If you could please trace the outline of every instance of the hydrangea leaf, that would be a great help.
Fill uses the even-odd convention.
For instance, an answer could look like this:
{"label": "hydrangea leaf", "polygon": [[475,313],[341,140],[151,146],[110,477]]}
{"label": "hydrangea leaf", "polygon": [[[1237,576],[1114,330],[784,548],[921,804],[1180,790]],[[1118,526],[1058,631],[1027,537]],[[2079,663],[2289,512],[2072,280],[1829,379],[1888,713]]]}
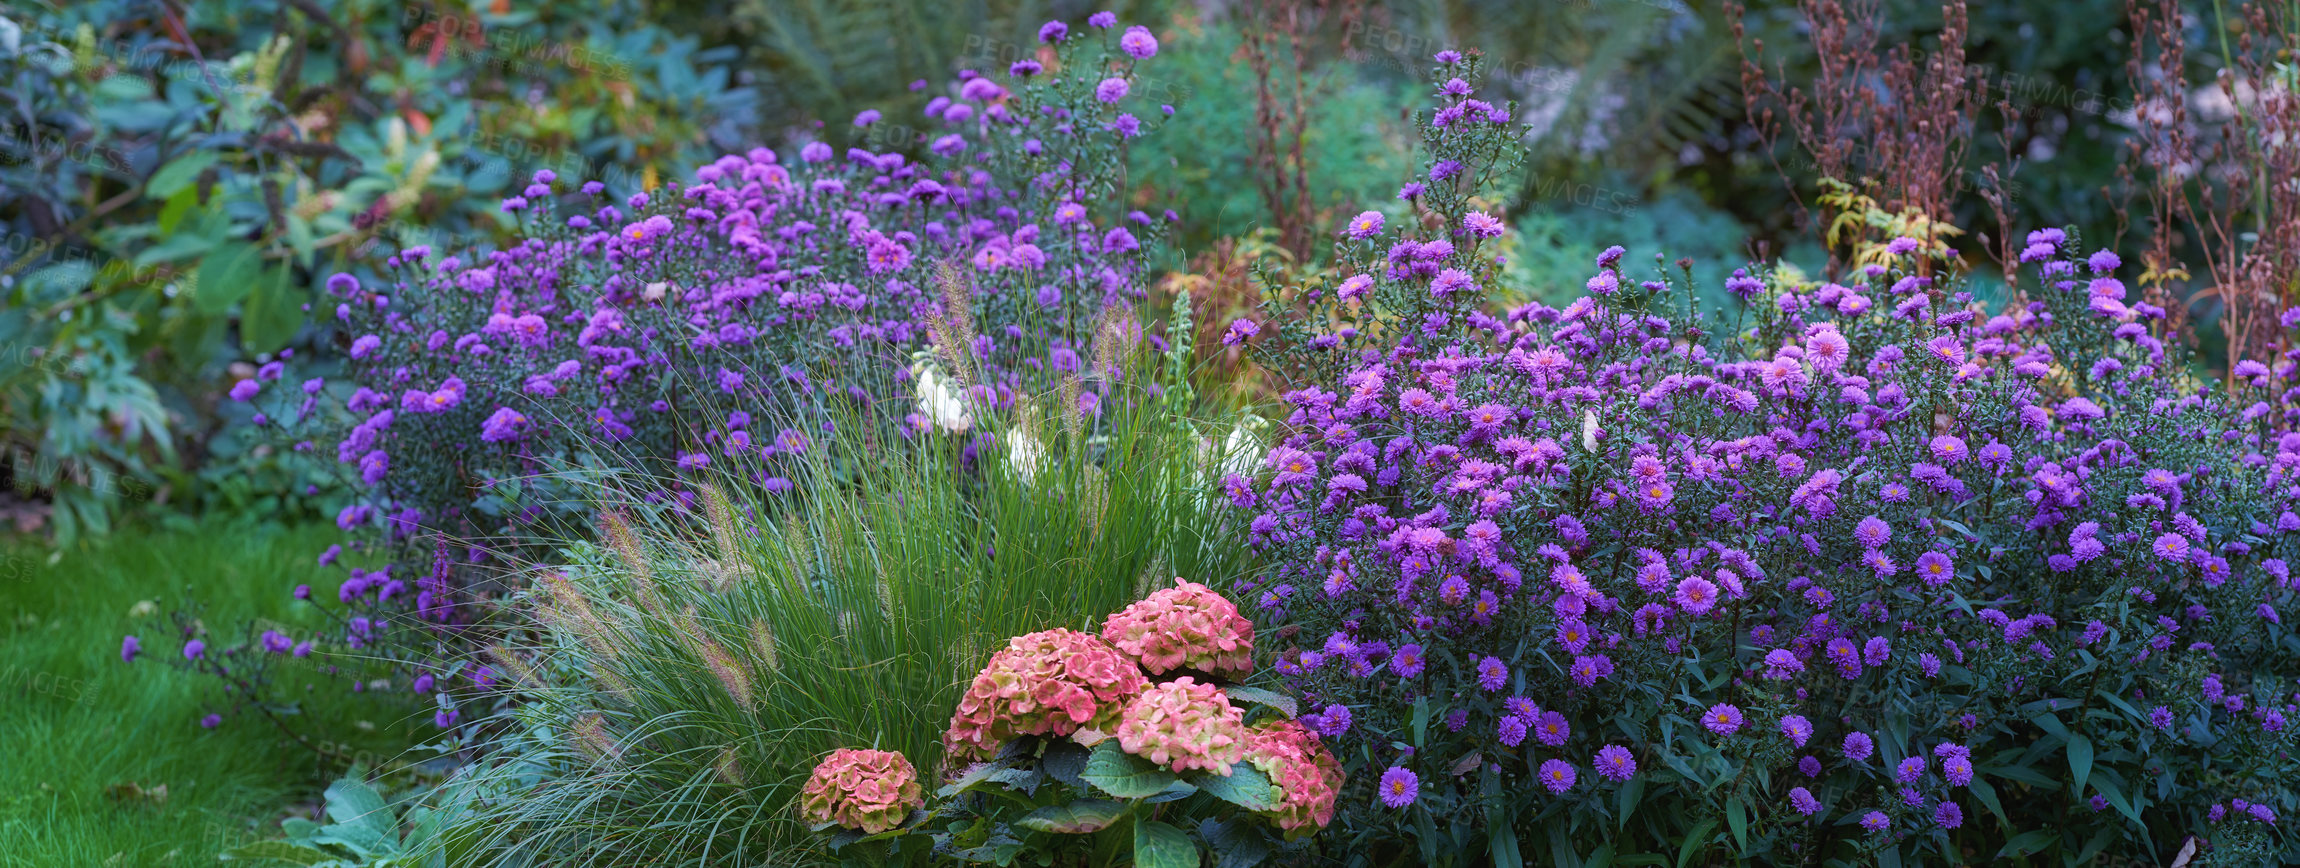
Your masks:
{"label": "hydrangea leaf", "polygon": [[1200,789],[1223,800],[1252,811],[1275,810],[1279,805],[1278,793],[1270,780],[1250,763],[1242,761],[1233,765],[1229,776],[1207,774],[1195,778],[1194,782]]}
{"label": "hydrangea leaf", "polygon": [[1195,844],[1186,832],[1172,825],[1155,821],[1146,821],[1135,824],[1134,862],[1140,868],[1196,868],[1200,863],[1200,855]]}
{"label": "hydrangea leaf", "polygon": [[1080,777],[1096,788],[1116,798],[1145,798],[1160,794],[1179,781],[1176,776],[1122,750],[1115,739],[1103,742],[1094,748]]}
{"label": "hydrangea leaf", "polygon": [[1299,715],[1299,706],[1294,698],[1278,692],[1260,688],[1239,686],[1226,688],[1227,695],[1235,702],[1253,702],[1274,708],[1291,720]]}
{"label": "hydrangea leaf", "polygon": [[1118,820],[1125,812],[1126,806],[1122,802],[1100,799],[1081,799],[1067,804],[1041,807],[1017,820],[1017,825],[1034,830],[1058,834],[1087,834],[1107,828]]}

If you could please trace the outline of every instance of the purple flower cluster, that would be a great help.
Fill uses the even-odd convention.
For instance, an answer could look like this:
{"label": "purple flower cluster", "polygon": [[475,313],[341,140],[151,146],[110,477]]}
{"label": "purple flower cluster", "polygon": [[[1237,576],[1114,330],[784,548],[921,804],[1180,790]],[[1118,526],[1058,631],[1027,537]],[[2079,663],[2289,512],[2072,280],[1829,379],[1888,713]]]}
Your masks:
{"label": "purple flower cluster", "polygon": [[[456,252],[413,246],[389,257],[390,286],[336,275],[322,313],[348,351],[337,383],[310,380],[299,393],[278,384],[278,365],[232,387],[230,398],[263,406],[257,425],[339,459],[354,491],[337,524],[358,538],[339,600],[374,616],[345,640],[371,646],[401,612],[412,614],[424,642],[474,620],[475,587],[494,584],[521,539],[590,522],[587,505],[532,478],[592,461],[666,476],[649,499],[692,506],[697,473],[740,472],[774,492],[791,489],[791,469],[834,417],[871,419],[911,436],[969,431],[974,420],[1059,389],[1077,395],[1074,411],[1090,417],[1118,370],[1097,370],[1096,340],[1142,339],[1131,313],[1167,218],[1112,208],[1121,139],[1142,131],[1124,99],[1138,63],[1157,52],[1155,36],[1138,26],[1097,47],[1056,21],[1041,32],[1067,76],[1017,70],[1004,79],[967,72],[927,105],[918,157],[812,142],[725,156],[695,170],[690,182],[612,200],[601,186],[538,172],[507,210],[525,226],[526,239],[498,251]],[[433,552],[433,534],[456,538],[456,552]],[[875,110],[854,118],[860,127],[884,120]]]}
{"label": "purple flower cluster", "polygon": [[[1386,763],[1394,743],[1418,748],[1391,773],[1418,772],[1418,798],[1481,823],[1474,776],[1440,773],[1474,754],[1563,794],[1583,761],[1613,780],[1632,754],[1672,755],[1701,740],[1733,766],[1794,767],[1816,782],[1789,799],[1800,815],[1821,810],[1817,793],[1874,783],[1873,754],[1891,757],[1895,805],[1845,804],[1865,829],[1962,826],[1966,816],[1951,796],[1981,776],[1975,753],[2036,748],[2034,774],[2069,775],[2059,753],[2086,726],[2091,745],[2139,737],[2158,748],[2122,754],[2118,775],[2140,782],[2143,756],[2182,775],[2235,759],[2292,766],[2284,725],[2300,707],[2289,683],[2253,673],[2292,670],[2291,635],[2277,616],[2300,591],[2286,561],[2300,552],[2300,354],[2239,366],[2233,404],[2187,374],[2181,348],[2163,337],[2161,308],[2124,299],[2114,256],[2084,255],[2060,229],[2030,236],[2035,300],[1993,310],[1919,259],[1918,246],[1829,282],[1758,269],[1729,287],[1748,304],[1721,324],[1660,270],[1641,280],[1609,249],[1577,301],[1496,312],[1480,305],[1495,268],[1472,182],[1503,152],[1453,124],[1424,132],[1433,168],[1411,221],[1361,213],[1340,232],[1336,260],[1304,316],[1267,304],[1263,353],[1295,377],[1285,435],[1268,450],[1264,472],[1223,481],[1269,567],[1247,583],[1264,620],[1323,647],[1280,649],[1300,690],[1354,709],[1352,739]],[[2201,709],[2218,750],[2185,748],[2160,736],[2172,715],[2139,712],[2144,697]],[[1529,754],[1518,743],[1552,714],[1565,736]],[[1944,745],[1938,765],[1872,734]],[[1795,754],[1814,738],[1842,741],[1842,762]],[[1440,116],[1470,99],[1456,76],[1439,88]],[[1510,708],[1502,688],[1541,703],[1539,720]],[[1411,673],[1389,651],[1417,648]]]}

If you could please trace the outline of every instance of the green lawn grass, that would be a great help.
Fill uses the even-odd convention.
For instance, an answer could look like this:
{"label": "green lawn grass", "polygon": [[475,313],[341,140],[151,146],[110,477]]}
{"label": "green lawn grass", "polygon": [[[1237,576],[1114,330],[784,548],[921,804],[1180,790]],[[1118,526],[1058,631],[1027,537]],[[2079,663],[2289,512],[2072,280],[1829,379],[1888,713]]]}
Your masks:
{"label": "green lawn grass", "polygon": [[[315,556],[340,534],[325,526],[293,529],[203,528],[195,532],[127,531],[82,545],[56,559],[34,540],[0,543],[0,757],[0,866],[213,866],[221,849],[277,834],[277,820],[294,810],[308,810],[327,781],[348,767],[349,756],[328,757],[301,746],[256,713],[230,715],[216,680],[176,668],[183,642],[168,613],[195,601],[218,646],[256,617],[312,629],[326,622],[310,604],[293,600],[288,589],[303,581],[329,596],[341,574],[316,567]],[[317,743],[347,743],[373,758],[405,745],[416,708],[400,696],[350,696],[349,685],[314,675],[305,714],[290,718]],[[119,659],[120,639],[130,632],[142,638],[146,656],[131,665]],[[214,730],[202,729],[199,718],[209,711],[224,711],[228,718]],[[167,787],[164,800],[136,794],[161,787]]]}

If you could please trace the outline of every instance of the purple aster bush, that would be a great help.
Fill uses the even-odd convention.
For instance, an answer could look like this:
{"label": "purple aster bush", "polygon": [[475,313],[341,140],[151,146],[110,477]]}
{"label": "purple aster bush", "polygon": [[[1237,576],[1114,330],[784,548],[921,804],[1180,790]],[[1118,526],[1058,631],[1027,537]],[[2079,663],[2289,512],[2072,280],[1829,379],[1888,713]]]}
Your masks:
{"label": "purple aster bush", "polygon": [[[2240,365],[2234,383],[2201,381],[2157,309],[2136,301],[2063,229],[2032,234],[2026,283],[2007,306],[1980,304],[1949,265],[1915,249],[1829,281],[1754,264],[1735,277],[1736,308],[1702,310],[1685,267],[1636,274],[1616,248],[1594,263],[1586,294],[1562,307],[1489,308],[1484,290],[1498,258],[1476,220],[1484,184],[1516,159],[1507,126],[1464,121],[1507,111],[1476,102],[1474,54],[1441,67],[1412,218],[1343,226],[1327,272],[1265,286],[1263,363],[1290,378],[1286,426],[1261,471],[1224,482],[1266,564],[1239,589],[1274,635],[1294,637],[1281,668],[1313,702],[1348,705],[1354,725],[1336,741],[1358,787],[1405,770],[1418,783],[1411,806],[1345,793],[1341,826],[1376,844],[1479,862],[1490,848],[1673,853],[1692,834],[1758,860],[1874,862],[1880,846],[1917,865],[2002,850],[2149,853],[2164,861],[2186,836],[2212,837],[2206,810],[2233,797],[2294,809],[2293,731],[2300,643],[2283,619],[2300,589],[2287,562],[2300,553],[2300,355]],[[1511,745],[1512,701],[1561,717],[1567,738]],[[1592,787],[1555,788],[1557,764],[1598,768]],[[2235,856],[2291,861],[2288,834]],[[1415,672],[1398,672],[1391,649],[1411,646]],[[2097,790],[2111,809],[2082,809]]]}
{"label": "purple aster bush", "polygon": [[688,182],[611,200],[600,184],[538,172],[510,213],[525,238],[498,251],[407,247],[387,259],[385,285],[337,276],[317,313],[343,354],[323,361],[340,371],[299,391],[241,382],[231,397],[259,405],[268,434],[338,460],[348,488],[338,523],[351,537],[339,562],[345,645],[408,676],[433,675],[442,696],[471,696],[480,685],[456,656],[492,618],[486,602],[514,589],[511,566],[545,553],[533,543],[597,533],[583,480],[601,472],[659,477],[650,502],[693,510],[696,479],[715,468],[742,467],[769,491],[789,491],[799,461],[822,445],[832,419],[886,427],[885,438],[958,437],[1004,452],[979,428],[1041,395],[1060,394],[1065,427],[1094,426],[1121,347],[1148,339],[1133,312],[1166,231],[1162,221],[1117,204],[1121,140],[1141,130],[1122,95],[1157,43],[1140,27],[1109,40],[1067,40],[1050,24],[1053,59],[1039,72],[997,77],[965,73],[930,105],[918,139],[882,153],[815,142],[729,155],[696,169]]}

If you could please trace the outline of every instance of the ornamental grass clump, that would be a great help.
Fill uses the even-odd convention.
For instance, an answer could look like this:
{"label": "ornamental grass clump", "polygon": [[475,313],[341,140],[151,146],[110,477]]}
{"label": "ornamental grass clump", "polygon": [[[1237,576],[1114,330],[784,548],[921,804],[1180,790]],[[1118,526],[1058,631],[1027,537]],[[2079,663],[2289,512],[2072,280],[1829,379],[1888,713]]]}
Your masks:
{"label": "ornamental grass clump", "polygon": [[[586,477],[604,470],[666,471],[648,498],[693,506],[697,481],[714,463],[741,465],[771,492],[786,492],[833,418],[898,429],[889,440],[957,434],[1033,398],[1059,392],[1070,405],[1046,416],[1093,428],[1120,372],[1107,345],[1143,338],[1131,312],[1164,231],[1163,220],[1115,204],[1123,144],[1161,114],[1124,95],[1156,44],[1146,31],[1091,37],[1049,33],[1046,57],[990,73],[963,72],[909,133],[875,140],[918,146],[917,157],[812,142],[725,156],[697,169],[689,182],[613,200],[599,183],[539,171],[500,207],[526,237],[498,251],[407,248],[387,259],[387,286],[336,274],[319,311],[334,340],[335,380],[298,377],[275,361],[229,390],[281,444],[335,456],[351,496],[336,521],[352,538],[345,556],[321,561],[351,571],[340,589],[349,638],[437,690],[473,688],[435,648],[455,649],[507,591],[509,566],[549,555],[548,543],[593,529]],[[873,110],[854,119],[860,127],[892,123]]]}
{"label": "ornamental grass clump", "polygon": [[1438,109],[1423,116],[1428,171],[1401,192],[1410,220],[1372,212],[1339,230],[1331,272],[1269,289],[1261,320],[1231,328],[1261,341],[1266,364],[1294,376],[1286,433],[1258,472],[1225,481],[1267,567],[1244,586],[1284,673],[1316,712],[1305,717],[1350,770],[1333,841],[1368,859],[1454,864],[1545,853],[1559,864],[1631,854],[1844,864],[2126,857],[2167,862],[2191,835],[2232,865],[2300,858],[2279,817],[2300,806],[2293,755],[2300,644],[2281,616],[2295,605],[2300,407],[2295,358],[2238,362],[2229,384],[2199,380],[2157,308],[2129,299],[2117,259],[2056,228],[2031,233],[2021,257],[2033,280],[2006,308],[1989,309],[1962,288],[1955,260],[1912,238],[1893,243],[1885,261],[1827,281],[1754,266],[1727,282],[1739,309],[1700,311],[1684,281],[1690,267],[1639,269],[1609,249],[1570,305],[1489,312],[1479,301],[1496,268],[1479,188],[1510,147],[1474,122],[1476,56],[1438,55]]}

